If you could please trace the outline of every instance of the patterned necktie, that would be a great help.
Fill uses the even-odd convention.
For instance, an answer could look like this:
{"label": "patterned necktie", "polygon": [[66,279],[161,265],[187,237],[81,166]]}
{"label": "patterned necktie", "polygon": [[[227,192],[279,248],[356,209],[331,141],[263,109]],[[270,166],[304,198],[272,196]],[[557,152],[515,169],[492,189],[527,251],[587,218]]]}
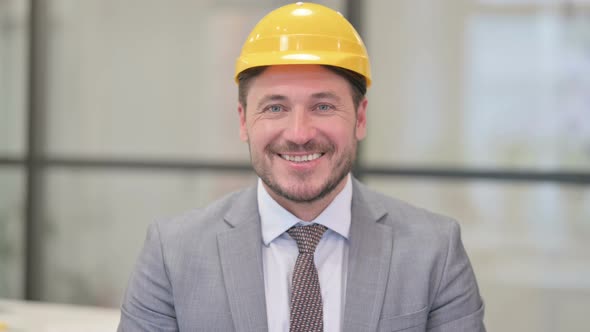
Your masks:
{"label": "patterned necktie", "polygon": [[316,224],[309,226],[291,227],[287,232],[297,243],[299,250],[299,254],[296,261],[293,273],[291,300],[290,327],[291,332],[323,332],[323,308],[319,280],[317,271],[314,261],[314,254],[316,247],[327,228],[323,225]]}

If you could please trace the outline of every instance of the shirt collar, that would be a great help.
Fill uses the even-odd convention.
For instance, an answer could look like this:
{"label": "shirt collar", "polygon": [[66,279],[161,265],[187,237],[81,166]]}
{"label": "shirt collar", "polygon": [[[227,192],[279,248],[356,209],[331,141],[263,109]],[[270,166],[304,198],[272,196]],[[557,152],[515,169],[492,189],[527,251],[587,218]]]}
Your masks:
{"label": "shirt collar", "polygon": [[261,222],[263,242],[267,246],[276,238],[298,223],[315,223],[320,224],[348,239],[351,220],[352,186],[350,175],[346,176],[346,183],[344,188],[324,210],[320,215],[310,222],[304,222],[285,209],[272,198],[262,183],[260,179],[258,180],[257,191],[257,198],[258,206]]}

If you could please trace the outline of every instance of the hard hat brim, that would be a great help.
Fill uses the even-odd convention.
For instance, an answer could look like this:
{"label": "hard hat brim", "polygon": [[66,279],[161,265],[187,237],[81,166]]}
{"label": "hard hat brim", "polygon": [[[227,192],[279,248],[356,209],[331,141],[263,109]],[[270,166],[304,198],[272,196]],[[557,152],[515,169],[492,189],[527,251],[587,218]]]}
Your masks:
{"label": "hard hat brim", "polygon": [[236,72],[235,81],[238,82],[238,75],[243,71],[253,67],[280,65],[329,65],[344,68],[358,73],[366,77],[368,87],[371,83],[369,68],[369,61],[367,57],[349,53],[320,52],[308,53],[296,52],[280,53],[275,54],[250,54],[246,56],[241,56],[236,63]]}

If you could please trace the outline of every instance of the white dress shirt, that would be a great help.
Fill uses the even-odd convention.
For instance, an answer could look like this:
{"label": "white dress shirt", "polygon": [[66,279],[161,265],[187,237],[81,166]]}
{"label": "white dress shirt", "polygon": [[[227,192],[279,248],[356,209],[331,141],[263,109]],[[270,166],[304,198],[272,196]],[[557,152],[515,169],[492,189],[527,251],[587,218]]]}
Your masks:
{"label": "white dress shirt", "polygon": [[345,187],[319,216],[310,222],[302,221],[278,204],[267,192],[260,178],[258,182],[257,195],[258,206],[261,219],[263,246],[263,260],[267,317],[269,331],[289,331],[290,307],[290,294],[293,270],[298,253],[297,243],[285,232],[291,227],[297,224],[306,225],[313,223],[321,224],[328,228],[317,246],[314,257],[318,273],[323,303],[324,331],[328,332],[341,330],[345,299],[346,282],[348,255],[348,241],[351,218],[352,186],[350,176],[348,174]]}

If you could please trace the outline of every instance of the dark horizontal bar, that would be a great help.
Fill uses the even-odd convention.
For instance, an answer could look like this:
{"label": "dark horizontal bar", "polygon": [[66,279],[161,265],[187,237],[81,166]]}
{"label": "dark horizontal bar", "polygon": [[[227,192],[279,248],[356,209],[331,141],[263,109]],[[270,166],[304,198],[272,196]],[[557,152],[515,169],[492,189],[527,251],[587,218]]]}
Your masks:
{"label": "dark horizontal bar", "polygon": [[4,157],[0,156],[0,167],[5,166],[25,166],[26,162],[26,158],[6,157]]}
{"label": "dark horizontal bar", "polygon": [[[590,172],[564,171],[541,171],[522,169],[480,169],[458,168],[423,167],[366,166],[362,170],[363,176],[376,176],[433,178],[455,180],[485,180],[555,182],[582,185],[590,185]],[[145,159],[103,159],[81,158],[48,158],[35,161],[42,167],[64,167],[102,169],[129,169],[194,171],[231,172],[253,172],[250,163],[238,162],[212,162],[181,160],[166,161]],[[0,157],[0,165],[25,165],[26,159]]]}
{"label": "dark horizontal bar", "polygon": [[[46,158],[33,161],[41,167],[62,167],[83,168],[124,169],[138,169],[161,170],[201,171],[253,171],[251,165],[247,163],[190,161],[186,160],[170,161],[143,159],[104,159],[82,158]],[[24,166],[27,162],[26,158],[13,158],[0,156],[0,168],[4,165],[10,166],[19,165]]]}
{"label": "dark horizontal bar", "polygon": [[365,175],[374,176],[424,177],[438,178],[440,179],[475,180],[479,179],[486,180],[519,181],[535,181],[556,182],[572,184],[586,185],[590,184],[590,172],[556,171],[541,171],[521,169],[487,169],[435,168],[407,167],[365,167],[363,171]]}
{"label": "dark horizontal bar", "polygon": [[178,160],[176,161],[172,160],[168,161],[156,160],[144,160],[138,159],[134,160],[114,159],[79,159],[61,158],[57,159],[51,158],[46,161],[48,166],[57,167],[92,168],[127,169],[165,170],[188,171],[205,171],[238,172],[253,172],[251,165],[248,163],[224,162],[210,162],[200,161]]}

